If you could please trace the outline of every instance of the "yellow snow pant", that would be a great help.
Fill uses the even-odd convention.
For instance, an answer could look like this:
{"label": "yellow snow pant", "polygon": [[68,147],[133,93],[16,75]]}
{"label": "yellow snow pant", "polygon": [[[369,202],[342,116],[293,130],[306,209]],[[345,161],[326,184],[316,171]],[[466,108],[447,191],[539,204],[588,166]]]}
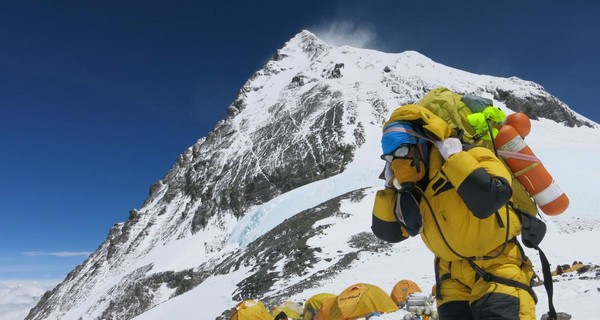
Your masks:
{"label": "yellow snow pant", "polygon": [[[466,260],[455,261],[449,262],[436,258],[437,287],[439,287],[437,304],[440,320],[467,319],[496,319],[535,320],[535,299],[529,291],[513,286],[483,279]],[[521,247],[517,244],[515,239],[508,244],[503,254],[490,260],[476,260],[475,264],[488,273],[494,276],[516,281],[529,287],[534,274],[531,262],[524,254]],[[488,255],[494,257],[494,251]]]}

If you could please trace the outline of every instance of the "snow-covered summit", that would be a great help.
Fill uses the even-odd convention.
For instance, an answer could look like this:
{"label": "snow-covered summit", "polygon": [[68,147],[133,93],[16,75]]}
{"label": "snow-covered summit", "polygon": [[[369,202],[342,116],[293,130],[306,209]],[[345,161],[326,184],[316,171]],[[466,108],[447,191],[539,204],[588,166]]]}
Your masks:
{"label": "snow-covered summit", "polygon": [[[127,221],[114,226],[106,239],[88,260],[71,272],[61,284],[45,295],[26,319],[36,319],[161,319],[178,310],[197,307],[201,297],[203,319],[214,319],[243,299],[252,298],[262,299],[271,305],[282,299],[303,299],[326,288],[339,293],[351,279],[388,285],[394,279],[368,269],[383,265],[397,265],[400,256],[414,256],[414,263],[394,271],[430,284],[434,273],[428,269],[431,258],[419,240],[393,246],[376,241],[369,231],[371,207],[381,167],[379,142],[382,124],[396,106],[416,101],[432,88],[444,86],[461,93],[478,94],[494,100],[495,105],[509,112],[522,110],[535,119],[530,140],[540,158],[549,157],[548,166],[573,200],[574,215],[588,211],[584,224],[593,225],[599,207],[582,202],[592,192],[571,179],[585,170],[590,155],[600,148],[598,125],[579,115],[535,83],[515,78],[504,78],[474,74],[439,64],[413,50],[396,54],[343,46],[329,46],[307,30],[294,37],[245,83],[228,109],[228,115],[212,132],[185,151],[164,178],[151,187],[149,196],[140,210],[132,210]],[[556,156],[556,140],[572,139],[571,147],[580,148],[577,167],[564,165],[568,159]],[[566,216],[555,228],[557,237],[571,232],[561,227],[573,222]],[[580,259],[567,253],[551,252],[552,257]],[[198,313],[176,314],[178,319],[195,318]],[[587,137],[585,146],[577,142],[580,134]]]}
{"label": "snow-covered summit", "polygon": [[320,53],[326,50],[329,46],[320,39],[315,35],[309,31],[304,30],[285,43],[284,47],[277,52],[280,54],[286,54],[290,52],[294,52],[298,48],[302,50],[308,57],[314,57]]}

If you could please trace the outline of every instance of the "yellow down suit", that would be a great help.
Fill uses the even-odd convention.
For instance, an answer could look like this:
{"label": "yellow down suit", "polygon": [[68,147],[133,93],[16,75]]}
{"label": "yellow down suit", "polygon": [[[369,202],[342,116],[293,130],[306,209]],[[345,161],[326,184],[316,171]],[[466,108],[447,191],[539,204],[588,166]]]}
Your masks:
{"label": "yellow down suit", "polygon": [[[441,319],[535,319],[535,297],[530,285],[534,274],[530,260],[525,255],[516,238],[521,232],[521,223],[518,215],[508,204],[512,196],[511,173],[492,151],[483,147],[472,147],[451,155],[445,162],[434,143],[429,143],[428,168],[427,178],[418,185],[420,191],[411,191],[418,204],[401,209],[403,216],[420,216],[422,223],[419,234],[426,245],[435,254],[436,291],[438,310]],[[393,210],[392,205],[380,205],[390,202],[382,198],[399,197],[399,193],[389,184],[387,189],[378,192],[374,210],[372,230],[379,238],[393,242],[403,241],[410,236],[403,224],[381,212]]]}
{"label": "yellow down suit", "polygon": [[[423,221],[423,229],[420,235],[427,246],[436,256],[435,267],[438,286],[441,297],[437,300],[441,315],[447,310],[448,316],[444,319],[463,319],[465,318],[452,316],[453,305],[443,306],[450,301],[468,301],[474,319],[489,319],[501,315],[501,319],[535,319],[535,302],[530,292],[518,287],[485,280],[464,257],[472,258],[475,265],[490,274],[519,282],[526,286],[530,285],[533,275],[531,263],[524,255],[523,251],[515,238],[521,231],[521,225],[517,213],[501,199],[497,198],[498,190],[508,185],[511,180],[510,173],[489,149],[476,147],[453,155],[442,166],[441,157],[435,148],[431,151],[430,164],[430,179],[419,205]],[[487,185],[493,183],[506,185],[502,186]],[[498,210],[491,213],[490,207]]]}

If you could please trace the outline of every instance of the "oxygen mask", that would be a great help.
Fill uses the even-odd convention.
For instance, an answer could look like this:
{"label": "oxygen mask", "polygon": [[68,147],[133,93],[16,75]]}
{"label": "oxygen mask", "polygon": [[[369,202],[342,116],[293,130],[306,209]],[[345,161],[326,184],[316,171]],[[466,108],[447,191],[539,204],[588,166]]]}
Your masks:
{"label": "oxygen mask", "polygon": [[417,160],[416,162],[413,158],[407,159],[401,158],[397,158],[392,161],[391,166],[395,179],[394,184],[398,183],[402,188],[400,189],[409,189],[415,187],[417,182],[424,178],[426,169],[425,168],[425,162]]}

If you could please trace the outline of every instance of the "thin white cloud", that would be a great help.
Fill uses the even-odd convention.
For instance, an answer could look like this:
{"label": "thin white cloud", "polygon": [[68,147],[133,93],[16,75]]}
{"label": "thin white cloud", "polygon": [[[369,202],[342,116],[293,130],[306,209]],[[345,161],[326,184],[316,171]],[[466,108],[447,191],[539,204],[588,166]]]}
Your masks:
{"label": "thin white cloud", "polygon": [[87,251],[73,252],[66,251],[56,252],[48,252],[34,251],[31,251],[27,252],[23,252],[22,254],[24,255],[36,257],[34,256],[46,256],[65,257],[84,256],[88,256],[92,253]]}
{"label": "thin white cloud", "polygon": [[330,45],[337,46],[347,45],[353,47],[374,49],[377,38],[374,26],[365,24],[358,25],[352,22],[346,21],[335,21],[320,25],[309,30],[326,43]]}

